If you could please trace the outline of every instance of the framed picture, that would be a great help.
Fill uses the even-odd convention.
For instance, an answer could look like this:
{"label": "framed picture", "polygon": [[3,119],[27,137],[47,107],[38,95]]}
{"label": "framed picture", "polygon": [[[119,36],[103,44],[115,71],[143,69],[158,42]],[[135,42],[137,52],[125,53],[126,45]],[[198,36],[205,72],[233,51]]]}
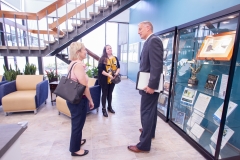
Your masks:
{"label": "framed picture", "polygon": [[233,48],[235,37],[236,32],[234,31],[230,31],[232,32],[219,33],[221,34],[206,36],[198,53],[196,59],[201,60],[217,60],[228,61],[230,60],[232,56]]}

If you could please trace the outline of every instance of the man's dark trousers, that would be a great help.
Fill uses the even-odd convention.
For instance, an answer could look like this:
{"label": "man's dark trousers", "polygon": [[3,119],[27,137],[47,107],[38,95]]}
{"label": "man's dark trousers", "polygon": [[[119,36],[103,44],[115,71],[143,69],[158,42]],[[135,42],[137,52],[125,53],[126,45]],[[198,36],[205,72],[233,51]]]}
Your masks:
{"label": "man's dark trousers", "polygon": [[151,140],[154,136],[155,138],[155,132],[157,120],[157,104],[159,95],[160,94],[155,92],[152,94],[145,93],[144,91],[140,91],[142,96],[141,99],[141,120],[143,131],[140,136],[140,141],[137,145],[137,148],[144,151],[150,151],[151,144]]}

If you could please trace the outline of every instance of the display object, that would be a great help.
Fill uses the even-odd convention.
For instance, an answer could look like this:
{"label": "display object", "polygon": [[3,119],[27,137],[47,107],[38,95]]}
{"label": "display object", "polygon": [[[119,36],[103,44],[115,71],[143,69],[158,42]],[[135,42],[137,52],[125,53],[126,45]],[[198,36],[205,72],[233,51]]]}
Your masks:
{"label": "display object", "polygon": [[[200,150],[205,150],[205,154],[211,159],[219,159],[232,157],[236,157],[240,159],[240,128],[239,124],[240,120],[240,108],[238,107],[240,104],[240,52],[239,48],[240,42],[237,42],[239,30],[237,31],[239,20],[238,14],[234,14],[223,17],[214,19],[209,17],[209,21],[199,22],[196,24],[193,20],[189,25],[185,24],[178,27],[178,35],[176,51],[176,56],[174,66],[173,86],[171,91],[172,95],[170,102],[171,107],[170,124],[181,134],[189,141],[193,141],[192,145]],[[222,131],[225,136],[218,138]],[[180,118],[181,116],[185,118]]]}
{"label": "display object", "polygon": [[234,31],[230,31],[232,32],[226,32],[214,35],[212,35],[206,36],[204,41],[202,45],[198,54],[197,55],[197,59],[200,60],[230,60],[232,56],[234,40],[235,40],[235,36],[236,32]]}
{"label": "display object", "polygon": [[[198,80],[196,74],[197,76],[197,73],[201,70],[202,64],[198,65],[197,61],[193,59],[194,60],[190,61],[187,62],[192,64],[189,66],[191,70],[191,76],[189,80],[188,81],[188,86],[194,86],[198,84]],[[193,66],[191,65],[194,64]]]}
{"label": "display object", "polygon": [[[217,122],[217,126],[219,124],[222,116],[223,104],[216,110],[216,111],[213,116],[213,119]],[[237,104],[233,102],[229,101],[228,110],[227,109],[227,114],[226,118],[228,118],[229,115],[234,111],[237,106]]]}
{"label": "display object", "polygon": [[[234,131],[230,128],[227,126],[225,126],[224,129],[222,138],[221,149],[223,148],[232,136],[234,133]],[[211,138],[211,142],[212,140],[216,145],[218,136],[219,130],[219,126],[214,133]]]}
{"label": "display object", "polygon": [[185,118],[185,113],[180,111],[177,111],[176,115],[175,122],[176,123],[182,127],[183,127],[184,122]]}
{"label": "display object", "polygon": [[211,90],[215,90],[215,89],[218,79],[218,77],[220,76],[216,75],[209,74],[205,85],[205,88]]}
{"label": "display object", "polygon": [[195,99],[197,91],[193,89],[188,88],[186,87],[183,92],[181,100],[183,104],[191,104],[192,105]]}

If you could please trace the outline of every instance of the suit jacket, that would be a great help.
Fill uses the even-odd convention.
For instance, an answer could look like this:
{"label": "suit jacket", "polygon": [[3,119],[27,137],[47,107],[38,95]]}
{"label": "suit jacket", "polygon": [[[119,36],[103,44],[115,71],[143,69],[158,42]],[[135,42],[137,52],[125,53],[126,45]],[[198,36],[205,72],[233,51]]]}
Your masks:
{"label": "suit jacket", "polygon": [[156,35],[151,35],[145,42],[141,53],[140,62],[140,71],[143,72],[150,72],[150,77],[149,81],[148,86],[149,87],[153,89],[158,89],[159,82],[160,80],[160,76],[163,71],[163,46],[162,42],[159,37],[155,36]]}

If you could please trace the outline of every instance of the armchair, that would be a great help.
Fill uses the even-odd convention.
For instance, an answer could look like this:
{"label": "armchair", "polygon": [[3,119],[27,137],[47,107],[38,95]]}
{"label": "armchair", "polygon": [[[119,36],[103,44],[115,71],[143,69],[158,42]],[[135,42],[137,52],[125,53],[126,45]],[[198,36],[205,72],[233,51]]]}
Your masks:
{"label": "armchair", "polygon": [[8,112],[15,112],[30,111],[34,111],[35,115],[37,112],[37,110],[41,104],[45,102],[46,104],[46,100],[48,97],[48,82],[47,80],[43,80],[43,75],[18,75],[16,79],[16,81],[12,81],[8,83],[6,83],[0,86],[0,90],[2,90],[2,96],[3,96],[2,100],[2,104],[3,110],[5,113],[5,115],[8,115]]}
{"label": "armchair", "polygon": [[[91,111],[95,109],[97,109],[97,112],[100,105],[101,89],[100,85],[98,85],[98,81],[94,78],[89,78],[88,85],[90,90],[90,94],[91,94],[94,104],[94,108],[91,110],[90,109],[91,108],[87,107],[87,112],[90,112]],[[58,96],[56,99],[56,108],[57,108],[59,112],[59,116],[61,112],[62,113],[68,116],[69,117],[71,117],[71,115],[65,100],[62,98]],[[85,104],[89,106],[89,103]]]}
{"label": "armchair", "polygon": [[0,105],[2,105],[2,102],[3,92],[1,88],[1,84],[2,85],[8,82],[7,79],[6,81],[2,75],[0,75]]}

